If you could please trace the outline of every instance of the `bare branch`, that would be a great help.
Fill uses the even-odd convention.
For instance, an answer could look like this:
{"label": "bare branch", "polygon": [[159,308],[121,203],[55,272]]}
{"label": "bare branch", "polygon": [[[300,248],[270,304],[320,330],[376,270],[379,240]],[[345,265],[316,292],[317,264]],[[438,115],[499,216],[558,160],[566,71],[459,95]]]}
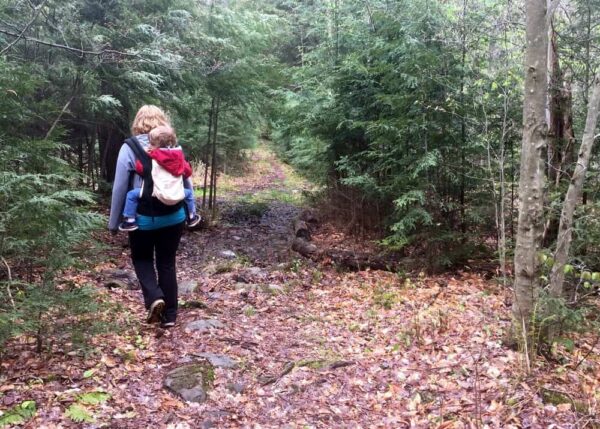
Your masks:
{"label": "bare branch", "polygon": [[31,19],[22,30],[15,40],[14,40],[10,43],[1,51],[0,50],[0,55],[4,54],[7,51],[19,41],[24,35],[24,34],[31,26],[35,21],[39,15],[43,7],[47,1],[48,0],[44,0],[43,2],[34,9],[34,14],[32,18]]}
{"label": "bare branch", "polygon": [[62,117],[66,111],[68,107],[75,97],[73,95],[67,102],[62,109],[60,113],[46,134],[45,138],[48,139],[51,134]]}
{"label": "bare branch", "polygon": [[82,49],[72,47],[55,43],[45,41],[25,36],[9,31],[0,28],[0,33],[8,35],[17,38],[13,43],[20,39],[51,47],[65,50],[76,53],[82,55],[92,55],[96,56],[107,55],[113,55],[129,57],[135,57],[140,58],[139,54],[133,54],[115,50],[105,49],[98,51],[93,51]]}

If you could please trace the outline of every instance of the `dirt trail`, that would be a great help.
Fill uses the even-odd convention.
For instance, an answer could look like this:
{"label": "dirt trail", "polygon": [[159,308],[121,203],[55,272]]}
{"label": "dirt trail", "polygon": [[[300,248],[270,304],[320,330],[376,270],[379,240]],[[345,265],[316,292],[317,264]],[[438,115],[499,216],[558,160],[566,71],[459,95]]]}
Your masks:
{"label": "dirt trail", "polygon": [[[263,147],[254,153],[251,170],[239,178],[229,177],[222,181],[221,222],[207,230],[185,233],[178,262],[182,304],[177,328],[165,331],[140,323],[144,313],[139,292],[113,288],[105,294],[107,302],[119,302],[124,309],[114,314],[128,329],[94,339],[95,351],[90,358],[73,357],[68,363],[60,353],[43,362],[44,374],[62,374],[47,381],[39,369],[40,359],[31,355],[22,363],[23,371],[46,381],[40,386],[24,387],[14,401],[35,397],[39,411],[29,427],[76,427],[63,413],[77,392],[101,390],[111,395],[102,406],[89,407],[95,421],[85,427],[143,428],[147,427],[190,428],[315,428],[362,427],[417,428],[515,427],[544,427],[551,422],[567,428],[577,417],[569,407],[546,407],[541,401],[535,386],[524,381],[518,354],[501,347],[501,338],[509,324],[508,292],[472,273],[433,277],[377,272],[344,273],[299,259],[290,249],[290,225],[299,212],[300,191],[308,187]],[[217,355],[221,360],[210,377],[215,379],[206,401],[200,404],[186,402],[163,387],[168,372],[189,362]],[[121,238],[114,241],[116,265],[128,266],[128,249],[118,248]],[[559,375],[549,374],[546,381],[560,386]],[[592,389],[594,380],[577,380],[583,388]],[[561,378],[577,376],[565,369]],[[596,361],[589,367],[598,374]],[[81,375],[93,369],[93,377]],[[23,386],[30,382],[23,374]],[[541,378],[544,365],[538,364]]]}

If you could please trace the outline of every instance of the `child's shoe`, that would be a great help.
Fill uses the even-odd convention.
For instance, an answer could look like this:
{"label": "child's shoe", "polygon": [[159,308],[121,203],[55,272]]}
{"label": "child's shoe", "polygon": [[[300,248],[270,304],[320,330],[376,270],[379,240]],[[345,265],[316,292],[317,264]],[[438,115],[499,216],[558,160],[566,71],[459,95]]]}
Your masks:
{"label": "child's shoe", "polygon": [[203,219],[198,215],[196,214],[192,217],[187,219],[187,226],[190,228],[197,226],[201,221]]}
{"label": "child's shoe", "polygon": [[136,221],[134,219],[133,221],[125,220],[120,224],[118,228],[120,231],[129,232],[134,231],[138,229],[138,225]]}

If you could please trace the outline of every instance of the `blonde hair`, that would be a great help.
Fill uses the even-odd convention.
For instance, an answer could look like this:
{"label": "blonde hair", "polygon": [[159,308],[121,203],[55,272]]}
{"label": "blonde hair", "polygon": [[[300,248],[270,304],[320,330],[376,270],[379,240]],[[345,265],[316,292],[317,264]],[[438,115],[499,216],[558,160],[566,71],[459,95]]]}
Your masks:
{"label": "blonde hair", "polygon": [[138,111],[132,124],[131,131],[133,135],[148,134],[153,129],[159,126],[170,125],[170,121],[166,113],[158,107],[154,105],[143,105]]}
{"label": "blonde hair", "polygon": [[177,144],[177,140],[175,132],[172,127],[167,125],[165,126],[159,126],[153,129],[149,133],[149,141],[151,146],[159,148],[170,147],[175,147]]}

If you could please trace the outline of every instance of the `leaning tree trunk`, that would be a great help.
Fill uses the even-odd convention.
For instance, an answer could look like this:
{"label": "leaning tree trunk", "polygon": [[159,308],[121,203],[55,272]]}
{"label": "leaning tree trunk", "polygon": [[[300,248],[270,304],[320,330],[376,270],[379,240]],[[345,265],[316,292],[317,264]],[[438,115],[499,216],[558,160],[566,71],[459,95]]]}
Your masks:
{"label": "leaning tree trunk", "polygon": [[554,263],[550,277],[550,286],[549,291],[551,296],[556,297],[561,297],[563,293],[564,273],[564,268],[568,259],[572,236],[572,228],[574,213],[576,207],[581,198],[584,178],[588,167],[595,138],[594,134],[597,124],[600,106],[600,73],[596,78],[590,90],[586,123],[575,169],[566,195],[561,214],[557,244],[554,259]]}
{"label": "leaning tree trunk", "polygon": [[[569,168],[574,160],[574,141],[572,113],[572,97],[569,80],[569,73],[565,73],[561,68],[558,53],[557,34],[552,24],[549,34],[549,94],[550,92],[548,107],[549,112],[548,151],[548,175],[549,193],[560,189],[560,184],[568,182]],[[557,212],[549,211],[546,221],[543,237],[543,247],[548,248],[557,239],[559,227],[560,217]]]}
{"label": "leaning tree trunk", "polygon": [[513,314],[513,331],[522,342],[527,355],[532,355],[532,334],[530,326],[539,293],[539,271],[538,252],[540,248],[543,225],[544,162],[542,155],[547,143],[546,103],[547,95],[547,49],[548,49],[546,0],[526,0],[526,44],[525,65],[526,71],[523,113],[523,132],[519,187],[519,211],[514,261],[515,272]]}

